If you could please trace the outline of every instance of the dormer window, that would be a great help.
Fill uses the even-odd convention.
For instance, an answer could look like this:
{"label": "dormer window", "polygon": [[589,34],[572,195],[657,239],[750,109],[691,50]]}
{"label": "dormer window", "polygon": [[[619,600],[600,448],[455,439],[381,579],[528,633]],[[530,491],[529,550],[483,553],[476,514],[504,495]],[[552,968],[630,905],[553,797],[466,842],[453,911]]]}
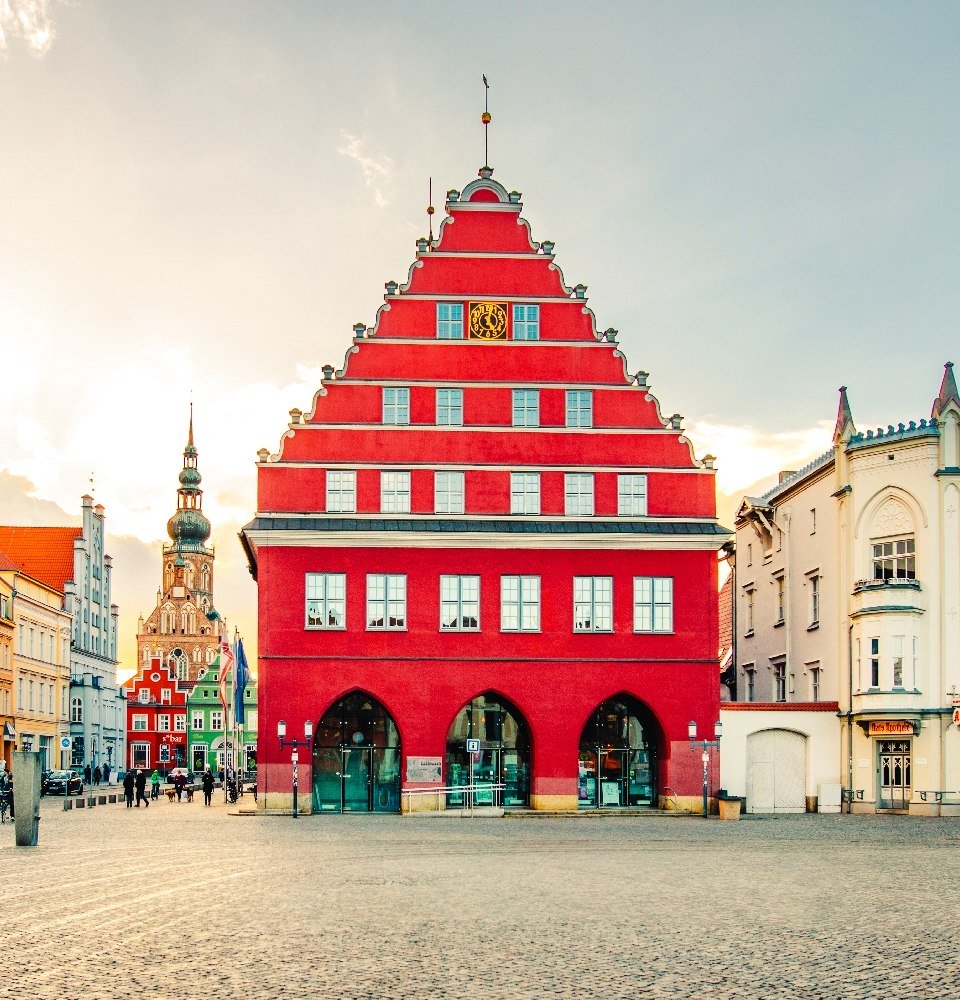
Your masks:
{"label": "dormer window", "polygon": [[437,339],[463,339],[464,320],[463,303],[437,303]]}
{"label": "dormer window", "polygon": [[873,578],[877,580],[905,579],[910,580],[916,579],[915,551],[915,538],[911,535],[905,537],[872,543]]}

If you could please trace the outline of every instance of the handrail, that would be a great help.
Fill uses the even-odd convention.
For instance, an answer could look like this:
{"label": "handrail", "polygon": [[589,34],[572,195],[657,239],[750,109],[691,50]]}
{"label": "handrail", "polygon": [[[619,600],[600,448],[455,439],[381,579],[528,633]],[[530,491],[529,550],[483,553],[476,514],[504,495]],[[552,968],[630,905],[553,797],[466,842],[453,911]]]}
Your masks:
{"label": "handrail", "polygon": [[[401,798],[408,796],[406,811],[410,811],[410,799],[414,796],[436,796],[436,811],[451,809],[455,811],[470,812],[479,807],[502,807],[503,794],[506,787],[505,783],[487,782],[477,782],[472,785],[440,786],[410,789],[401,789]],[[459,796],[463,801],[459,804],[449,804],[448,797]],[[491,801],[478,802],[478,797],[486,798],[489,794]],[[441,796],[443,796],[443,803],[441,807]]]}

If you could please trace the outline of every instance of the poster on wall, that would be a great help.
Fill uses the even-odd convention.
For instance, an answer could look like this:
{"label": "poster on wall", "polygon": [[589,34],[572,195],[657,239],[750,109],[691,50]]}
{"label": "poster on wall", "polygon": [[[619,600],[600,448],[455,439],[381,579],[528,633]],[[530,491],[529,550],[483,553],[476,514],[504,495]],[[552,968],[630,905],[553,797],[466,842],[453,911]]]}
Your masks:
{"label": "poster on wall", "polygon": [[442,768],[442,757],[430,757],[408,756],[406,759],[407,769],[406,781],[410,783],[432,783],[436,784],[441,782]]}

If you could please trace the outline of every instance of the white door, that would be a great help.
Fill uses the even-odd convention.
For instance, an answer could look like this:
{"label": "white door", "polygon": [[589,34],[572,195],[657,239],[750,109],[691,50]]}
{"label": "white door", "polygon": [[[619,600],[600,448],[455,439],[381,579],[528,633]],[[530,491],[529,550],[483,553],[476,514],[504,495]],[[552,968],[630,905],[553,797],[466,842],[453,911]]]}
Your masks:
{"label": "white door", "polygon": [[751,734],[747,740],[746,794],[748,812],[804,812],[806,807],[806,736],[787,730],[773,729]]}

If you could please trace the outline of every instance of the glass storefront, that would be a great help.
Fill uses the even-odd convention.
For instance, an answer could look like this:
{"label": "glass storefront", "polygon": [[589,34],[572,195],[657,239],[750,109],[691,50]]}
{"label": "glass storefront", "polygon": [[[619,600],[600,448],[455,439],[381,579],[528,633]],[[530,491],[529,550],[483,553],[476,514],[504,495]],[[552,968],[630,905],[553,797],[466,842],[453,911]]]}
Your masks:
{"label": "glass storefront", "polygon": [[[529,802],[529,782],[531,758],[528,727],[519,712],[496,695],[486,694],[474,699],[460,711],[449,730],[447,742],[446,781],[447,786],[469,789],[472,785],[473,791],[447,794],[447,806],[455,808],[465,805],[467,796],[472,793],[475,805],[527,806]],[[480,750],[476,753],[468,753],[465,746],[468,739],[480,740]]]}
{"label": "glass storefront", "polygon": [[398,732],[391,717],[377,700],[358,691],[343,698],[326,713],[317,728],[314,743],[313,766],[313,809],[317,812],[398,812],[400,808],[400,772],[401,750]]}
{"label": "glass storefront", "polygon": [[659,727],[649,710],[638,701],[628,696],[620,696],[602,703],[592,714],[585,726],[580,740],[578,778],[578,806],[589,809],[655,805],[657,801],[657,747]]}

